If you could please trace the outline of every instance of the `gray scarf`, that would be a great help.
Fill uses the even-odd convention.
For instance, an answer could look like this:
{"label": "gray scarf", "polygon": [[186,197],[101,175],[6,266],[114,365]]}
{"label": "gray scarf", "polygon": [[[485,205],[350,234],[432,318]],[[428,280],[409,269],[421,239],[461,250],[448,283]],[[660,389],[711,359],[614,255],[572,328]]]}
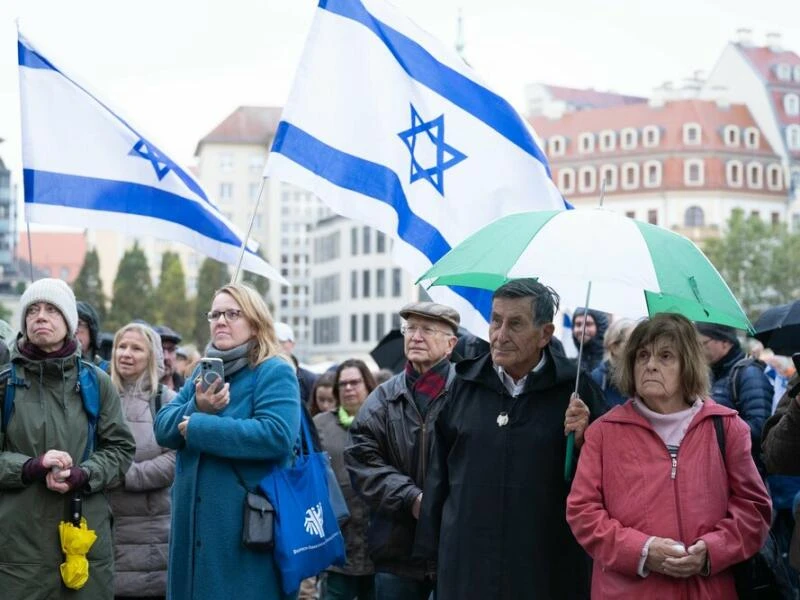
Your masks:
{"label": "gray scarf", "polygon": [[223,360],[223,371],[226,379],[242,369],[248,366],[248,355],[255,343],[251,340],[246,343],[227,350],[220,350],[209,344],[206,350],[206,357],[219,358]]}

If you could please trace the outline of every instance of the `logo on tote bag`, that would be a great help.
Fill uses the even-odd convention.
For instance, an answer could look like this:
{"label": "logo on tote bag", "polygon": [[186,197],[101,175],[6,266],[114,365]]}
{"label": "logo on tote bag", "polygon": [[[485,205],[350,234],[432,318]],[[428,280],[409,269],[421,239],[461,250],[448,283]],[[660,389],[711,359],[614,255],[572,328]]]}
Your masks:
{"label": "logo on tote bag", "polygon": [[317,503],[316,507],[313,506],[307,509],[305,513],[304,527],[306,532],[311,535],[317,535],[321,538],[324,538],[323,512],[321,503]]}

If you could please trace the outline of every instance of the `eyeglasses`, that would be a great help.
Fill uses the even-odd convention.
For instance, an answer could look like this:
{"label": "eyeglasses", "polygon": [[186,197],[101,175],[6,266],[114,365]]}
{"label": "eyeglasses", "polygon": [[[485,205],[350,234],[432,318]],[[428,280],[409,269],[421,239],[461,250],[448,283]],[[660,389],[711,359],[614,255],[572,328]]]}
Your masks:
{"label": "eyeglasses", "polygon": [[446,335],[453,335],[452,332],[440,330],[432,327],[426,326],[403,325],[400,330],[404,336],[412,337],[418,333],[419,333],[424,337],[431,337],[438,333]]}
{"label": "eyeglasses", "polygon": [[356,387],[363,383],[364,379],[354,379],[352,380],[340,380],[338,383],[338,387],[341,388],[352,387]]}
{"label": "eyeglasses", "polygon": [[214,322],[218,320],[220,316],[224,316],[225,320],[230,323],[237,321],[240,317],[242,311],[237,309],[227,309],[223,311],[214,310],[207,313],[207,318],[209,322]]}

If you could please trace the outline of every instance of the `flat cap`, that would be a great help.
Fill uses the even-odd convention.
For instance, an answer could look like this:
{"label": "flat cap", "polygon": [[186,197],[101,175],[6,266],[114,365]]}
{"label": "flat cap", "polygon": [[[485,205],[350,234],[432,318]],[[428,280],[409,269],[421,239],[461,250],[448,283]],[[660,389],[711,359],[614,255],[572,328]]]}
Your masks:
{"label": "flat cap", "polygon": [[454,335],[457,331],[460,323],[460,314],[454,309],[445,305],[432,302],[417,302],[407,304],[400,309],[399,313],[402,318],[407,319],[413,315],[444,322],[452,328]]}
{"label": "flat cap", "polygon": [[167,341],[172,342],[176,344],[180,343],[182,339],[181,335],[167,326],[162,324],[163,325],[158,325],[153,328],[160,337],[162,341]]}
{"label": "flat cap", "polygon": [[710,323],[696,322],[695,325],[699,333],[708,337],[714,340],[725,341],[729,342],[735,345],[739,344],[735,329],[731,327],[723,325]]}

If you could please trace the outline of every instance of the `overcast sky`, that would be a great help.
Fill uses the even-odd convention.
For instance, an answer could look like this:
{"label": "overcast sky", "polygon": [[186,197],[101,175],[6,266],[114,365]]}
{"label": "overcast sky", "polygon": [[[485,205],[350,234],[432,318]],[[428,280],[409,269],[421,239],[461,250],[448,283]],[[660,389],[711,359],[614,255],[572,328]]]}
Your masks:
{"label": "overcast sky", "polygon": [[[317,2],[310,0],[141,0],[125,3],[103,0],[0,0],[0,139],[0,157],[15,171],[21,167],[15,18],[19,18],[22,29],[47,57],[77,76],[146,133],[178,162],[192,165],[195,143],[239,105],[284,105]],[[467,59],[493,88],[521,110],[525,83],[536,81],[645,95],[665,80],[677,80],[700,68],[708,72],[738,27],[753,28],[755,41],[762,43],[766,32],[781,32],[784,46],[800,53],[800,2],[796,0],[558,0],[395,0],[395,4],[423,28],[447,43],[455,43],[458,9],[462,8]]]}

